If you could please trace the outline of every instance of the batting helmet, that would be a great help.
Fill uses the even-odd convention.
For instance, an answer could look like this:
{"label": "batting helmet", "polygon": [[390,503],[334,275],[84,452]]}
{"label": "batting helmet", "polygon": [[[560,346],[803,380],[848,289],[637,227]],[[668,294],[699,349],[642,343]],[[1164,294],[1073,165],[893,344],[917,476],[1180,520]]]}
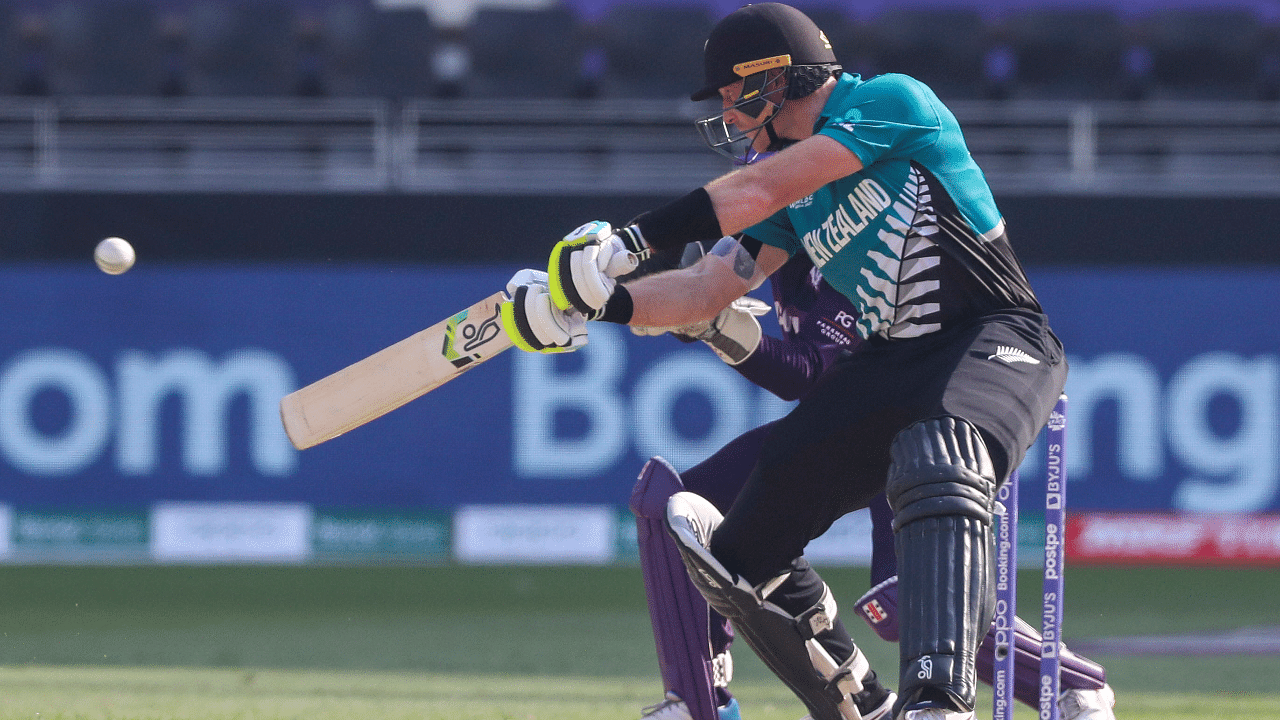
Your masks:
{"label": "batting helmet", "polygon": [[810,94],[838,69],[831,45],[825,35],[808,16],[795,8],[779,3],[759,3],[745,6],[722,19],[712,30],[704,49],[705,86],[690,95],[692,100],[701,101],[715,96],[721,88],[754,74],[775,68],[786,68],[792,80],[801,79],[800,83],[792,82],[787,97],[798,98]]}

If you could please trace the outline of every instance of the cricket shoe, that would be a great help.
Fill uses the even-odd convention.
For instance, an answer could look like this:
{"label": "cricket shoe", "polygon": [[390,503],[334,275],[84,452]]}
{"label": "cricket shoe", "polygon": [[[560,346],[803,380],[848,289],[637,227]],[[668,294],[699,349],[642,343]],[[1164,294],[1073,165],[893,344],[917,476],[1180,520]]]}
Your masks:
{"label": "cricket shoe", "polygon": [[[662,703],[644,708],[642,712],[641,720],[693,720],[685,702],[675,692],[667,691]],[[731,698],[728,704],[717,708],[718,720],[741,720],[741,716],[738,702],[735,698]]]}
{"label": "cricket shoe", "polygon": [[1115,720],[1113,709],[1115,702],[1115,695],[1109,685],[1105,684],[1099,689],[1069,689],[1061,694],[1059,704],[1059,711],[1061,720]]}
{"label": "cricket shoe", "polygon": [[975,716],[974,711],[963,712],[941,708],[920,708],[913,710],[907,710],[903,716],[903,720],[974,720]]}

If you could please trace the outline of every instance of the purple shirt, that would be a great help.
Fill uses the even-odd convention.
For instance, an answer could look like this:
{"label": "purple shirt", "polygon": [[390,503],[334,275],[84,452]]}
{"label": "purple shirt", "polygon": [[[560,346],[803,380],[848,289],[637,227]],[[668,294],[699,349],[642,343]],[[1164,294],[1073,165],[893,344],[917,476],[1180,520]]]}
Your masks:
{"label": "purple shirt", "polygon": [[798,253],[770,277],[777,318],[782,331],[782,338],[764,335],[760,345],[752,355],[735,367],[745,378],[785,400],[795,400],[803,397],[832,362],[843,353],[853,351],[861,342],[854,325],[859,315],[848,299],[828,285],[806,255]]}

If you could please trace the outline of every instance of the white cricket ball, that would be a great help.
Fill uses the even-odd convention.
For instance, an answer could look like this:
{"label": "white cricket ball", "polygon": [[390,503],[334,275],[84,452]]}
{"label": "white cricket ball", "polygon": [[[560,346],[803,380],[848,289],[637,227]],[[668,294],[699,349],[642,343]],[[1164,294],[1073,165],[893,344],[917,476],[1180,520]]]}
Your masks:
{"label": "white cricket ball", "polygon": [[114,275],[124,273],[132,267],[136,259],[136,255],[132,246],[124,239],[117,237],[109,237],[99,242],[95,249],[94,258],[96,263],[103,272]]}

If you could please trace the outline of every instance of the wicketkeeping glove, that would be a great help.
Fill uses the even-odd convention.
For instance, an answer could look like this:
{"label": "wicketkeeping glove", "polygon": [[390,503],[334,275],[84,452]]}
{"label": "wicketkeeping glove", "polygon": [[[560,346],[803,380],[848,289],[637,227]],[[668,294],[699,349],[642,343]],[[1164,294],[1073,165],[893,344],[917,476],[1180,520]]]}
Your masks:
{"label": "wicketkeeping glove", "polygon": [[548,353],[573,351],[587,343],[586,319],[575,310],[563,311],[553,305],[547,286],[547,274],[536,270],[525,269],[516,273],[507,285],[507,292],[511,299],[501,304],[500,310],[504,329],[515,345],[524,351]]}
{"label": "wicketkeeping glove", "polygon": [[597,319],[616,286],[615,277],[635,269],[638,261],[622,237],[615,234],[610,224],[602,221],[593,221],[580,226],[555,245],[550,256],[547,275],[549,291],[555,306],[561,310],[575,309],[590,319]]}
{"label": "wicketkeeping glove", "polygon": [[735,300],[712,320],[669,330],[673,335],[702,340],[723,360],[730,365],[736,365],[747,359],[758,347],[762,340],[762,330],[757,317],[768,313],[771,309],[769,304],[751,297],[745,296]]}

